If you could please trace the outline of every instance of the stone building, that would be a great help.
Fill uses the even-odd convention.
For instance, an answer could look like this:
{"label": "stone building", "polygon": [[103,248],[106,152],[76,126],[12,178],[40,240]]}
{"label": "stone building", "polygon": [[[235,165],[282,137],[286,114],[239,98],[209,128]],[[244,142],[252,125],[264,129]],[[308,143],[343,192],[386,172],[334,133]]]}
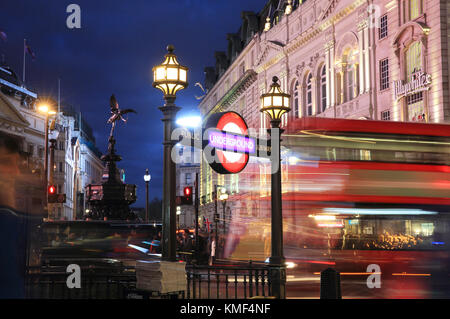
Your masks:
{"label": "stone building", "polygon": [[[282,90],[291,94],[291,112],[284,116],[281,127],[288,128],[293,120],[305,117],[318,117],[435,123],[450,122],[449,89],[449,68],[450,2],[441,0],[278,0],[269,0],[259,13],[245,11],[241,13],[242,23],[235,33],[225,36],[228,43],[227,52],[215,52],[216,67],[205,67],[205,83],[208,93],[198,106],[204,118],[213,113],[232,110],[242,115],[250,127],[264,131],[269,125],[268,120],[260,111],[260,95],[268,91],[273,75],[280,79]],[[262,196],[259,192],[252,193],[247,181],[265,174],[247,169],[237,175],[222,175],[214,173],[208,165],[202,162],[200,193],[202,200],[201,212],[212,220],[214,185],[226,185],[231,196],[228,205],[232,214],[243,211],[250,215],[259,213],[258,202],[250,199]]]}
{"label": "stone building", "polygon": [[102,175],[104,167],[103,163],[100,159],[101,155],[100,151],[95,147],[95,139],[91,128],[82,116],[81,112],[77,112],[72,108],[67,106],[63,106],[59,114],[56,127],[57,134],[56,141],[54,173],[54,183],[57,188],[58,192],[66,194],[66,203],[62,204],[55,204],[51,205],[53,218],[58,219],[73,220],[83,217],[86,208],[84,195],[86,185],[91,184],[100,183],[102,179]]}
{"label": "stone building", "polygon": [[13,70],[4,64],[0,69],[0,185],[2,190],[0,196],[0,204],[25,212],[36,214],[42,214],[45,203],[44,180],[44,169],[43,165],[44,155],[44,135],[45,117],[37,112],[35,106],[37,94],[24,87]]}
{"label": "stone building", "polygon": [[[195,184],[196,174],[199,174],[200,168],[200,158],[201,152],[197,149],[192,148],[178,144],[176,147],[179,156],[179,160],[177,160],[176,171],[176,196],[183,196],[184,188],[187,187],[192,187],[192,192],[193,200],[195,200]],[[181,228],[191,228],[195,226],[195,211],[193,205],[181,205],[177,211],[178,226]]]}
{"label": "stone building", "polygon": [[[29,212],[47,217],[45,210],[46,200],[46,188],[44,176],[45,142],[45,116],[37,111],[38,94],[31,91],[24,86],[10,67],[3,65],[0,69],[0,184],[3,190],[0,196],[0,204],[25,212]],[[48,204],[50,218],[71,220],[82,216],[84,211],[84,187],[90,183],[100,182],[103,169],[103,164],[100,159],[101,154],[95,146],[95,139],[91,128],[82,117],[80,112],[76,112],[69,108],[64,108],[54,117],[55,123],[54,130],[49,129],[49,139],[56,138],[55,153],[55,161],[53,167],[53,183],[56,187],[59,194],[66,194],[66,204]],[[56,106],[56,102],[50,98],[44,99],[49,101]],[[49,162],[49,173],[51,168]]]}

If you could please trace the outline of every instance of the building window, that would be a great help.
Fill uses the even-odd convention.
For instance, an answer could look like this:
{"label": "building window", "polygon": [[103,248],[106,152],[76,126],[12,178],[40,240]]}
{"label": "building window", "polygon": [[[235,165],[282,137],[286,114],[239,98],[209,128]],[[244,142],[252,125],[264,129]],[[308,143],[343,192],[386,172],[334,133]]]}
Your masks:
{"label": "building window", "polygon": [[245,73],[245,62],[242,62],[239,68],[240,72],[240,77],[244,75],[243,74]]}
{"label": "building window", "polygon": [[[417,75],[417,72],[423,70],[422,55],[422,45],[420,41],[416,41],[410,45],[405,54],[406,70],[406,74],[405,74],[407,81],[413,81]],[[409,121],[425,121],[426,117],[424,107],[424,92],[419,92],[414,94],[413,94],[406,97],[407,112]]]}
{"label": "building window", "polygon": [[420,41],[415,41],[417,42],[412,43],[406,52],[406,77],[408,78],[418,71],[422,69],[422,47]]}
{"label": "building window", "polygon": [[29,156],[34,156],[34,148],[33,144],[29,144],[28,147],[28,153],[31,155]]}
{"label": "building window", "polygon": [[299,100],[298,85],[298,81],[296,81],[294,87],[294,92],[293,97],[294,95],[294,117],[297,118],[299,117]]}
{"label": "building window", "polygon": [[358,52],[356,51],[349,50],[341,57],[342,63],[341,70],[337,72],[336,76],[337,84],[337,98],[338,104],[347,102],[353,100],[358,94],[358,83],[359,79],[358,68]]}
{"label": "building window", "polygon": [[381,120],[385,120],[386,121],[390,120],[390,110],[386,110],[386,111],[381,112]]}
{"label": "building window", "polygon": [[310,72],[307,76],[306,80],[305,93],[305,115],[308,116],[312,116],[312,106],[313,102],[312,81],[312,75]]}
{"label": "building window", "polygon": [[325,64],[322,68],[320,80],[320,100],[321,112],[323,112],[326,110],[327,104],[327,94],[326,75],[326,67]]}
{"label": "building window", "polygon": [[388,35],[388,18],[386,13],[385,15],[381,16],[380,19],[379,37],[379,39],[382,39],[387,37]]}
{"label": "building window", "polygon": [[353,100],[355,96],[355,80],[354,82],[355,74],[355,69],[354,65],[349,65],[347,69],[347,95],[348,101]]}
{"label": "building window", "polygon": [[59,162],[59,172],[64,172],[63,167],[64,169],[63,163],[64,162]]}
{"label": "building window", "polygon": [[389,88],[389,60],[387,57],[386,59],[380,60],[379,64],[380,82],[380,90],[382,91]]}
{"label": "building window", "polygon": [[185,176],[185,183],[186,185],[190,185],[192,182],[192,174],[190,173],[186,173]]}
{"label": "building window", "polygon": [[409,0],[409,6],[410,20],[412,20],[420,16],[422,12],[421,4],[421,0]]}
{"label": "building window", "polygon": [[38,153],[38,157],[40,158],[44,158],[44,148],[40,147],[39,148]]}

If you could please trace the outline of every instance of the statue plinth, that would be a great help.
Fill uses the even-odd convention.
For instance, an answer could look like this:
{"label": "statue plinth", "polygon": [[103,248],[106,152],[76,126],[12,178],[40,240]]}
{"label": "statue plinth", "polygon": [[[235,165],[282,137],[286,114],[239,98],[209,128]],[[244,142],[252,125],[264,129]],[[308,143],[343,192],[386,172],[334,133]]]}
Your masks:
{"label": "statue plinth", "polygon": [[[136,201],[136,185],[126,184],[121,180],[119,171],[115,162],[121,161],[122,157],[116,153],[115,146],[116,141],[113,135],[115,124],[114,120],[109,140],[108,147],[108,152],[100,158],[105,164],[103,175],[108,177],[100,184],[89,184],[86,188],[86,197],[89,208],[86,214],[87,218],[102,220],[106,219],[111,220],[134,220],[136,217],[128,206]],[[117,106],[118,111],[112,112],[113,116],[121,113]]]}

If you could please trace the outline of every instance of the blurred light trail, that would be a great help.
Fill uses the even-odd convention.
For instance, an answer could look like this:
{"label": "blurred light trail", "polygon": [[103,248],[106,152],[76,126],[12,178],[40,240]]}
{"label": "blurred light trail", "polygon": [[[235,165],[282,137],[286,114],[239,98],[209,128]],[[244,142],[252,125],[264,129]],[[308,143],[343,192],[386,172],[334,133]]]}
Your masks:
{"label": "blurred light trail", "polygon": [[401,273],[394,273],[391,275],[396,276],[424,276],[428,277],[432,275],[431,274],[421,273],[408,273],[405,272]]}
{"label": "blurred light trail", "polygon": [[316,226],[320,227],[337,228],[341,228],[345,226],[341,223],[320,223]]}
{"label": "blurred light trail", "polygon": [[[383,274],[380,272],[340,272],[340,275],[358,276],[361,275],[371,275],[375,274],[379,275]],[[314,272],[313,274],[315,275],[319,275],[322,273],[318,272]]]}
{"label": "blurred light trail", "polygon": [[326,208],[323,210],[327,213],[341,214],[358,215],[437,215],[437,212],[430,211],[426,211],[419,209],[377,209],[343,208]]}
{"label": "blurred light trail", "polygon": [[142,247],[137,246],[132,244],[128,244],[128,246],[144,253],[147,253],[148,251],[149,250]]}
{"label": "blurred light trail", "polygon": [[308,217],[313,217],[316,221],[318,220],[322,221],[326,220],[327,221],[332,221],[336,220],[336,216],[334,215],[311,215]]}

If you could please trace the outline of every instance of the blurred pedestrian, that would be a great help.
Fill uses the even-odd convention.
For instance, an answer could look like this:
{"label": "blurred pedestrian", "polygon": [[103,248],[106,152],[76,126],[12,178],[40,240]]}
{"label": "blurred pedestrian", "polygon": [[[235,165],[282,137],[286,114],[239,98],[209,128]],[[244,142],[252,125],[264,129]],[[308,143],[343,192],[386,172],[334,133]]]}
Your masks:
{"label": "blurred pedestrian", "polygon": [[212,266],[212,265],[215,261],[216,249],[216,244],[215,237],[213,233],[211,233],[210,242],[210,252],[209,265]]}

